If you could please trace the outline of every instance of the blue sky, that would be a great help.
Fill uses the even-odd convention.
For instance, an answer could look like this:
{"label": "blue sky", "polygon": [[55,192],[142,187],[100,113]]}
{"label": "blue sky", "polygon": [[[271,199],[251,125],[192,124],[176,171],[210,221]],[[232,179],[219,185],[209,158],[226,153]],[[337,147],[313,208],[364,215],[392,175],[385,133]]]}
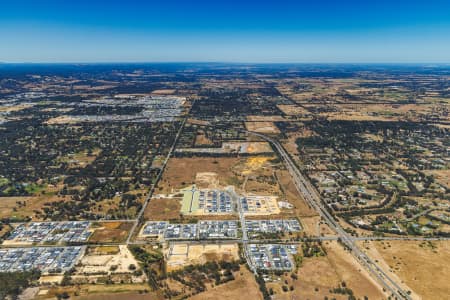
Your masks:
{"label": "blue sky", "polygon": [[126,1],[46,0],[0,0],[0,61],[7,62],[143,62],[178,61],[259,62],[444,62],[450,62],[450,0],[429,0],[425,1],[409,0],[351,0],[329,1],[321,0],[301,1],[252,1],[218,0],[202,1],[188,0],[144,1],[130,0]]}

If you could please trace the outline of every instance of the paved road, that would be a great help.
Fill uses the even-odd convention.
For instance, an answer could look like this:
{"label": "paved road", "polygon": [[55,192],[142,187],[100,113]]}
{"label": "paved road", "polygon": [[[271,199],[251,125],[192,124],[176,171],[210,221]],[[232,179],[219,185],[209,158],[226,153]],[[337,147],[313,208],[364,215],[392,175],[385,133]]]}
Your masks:
{"label": "paved road", "polygon": [[246,259],[249,267],[255,275],[257,274],[257,270],[253,264],[249,254],[248,251],[248,238],[247,229],[245,225],[245,217],[239,195],[237,195],[234,190],[230,191],[232,196],[237,204],[237,208],[239,216],[240,224],[241,224],[242,238],[238,241],[242,243],[243,248],[243,252]]}
{"label": "paved road", "polygon": [[271,143],[281,157],[292,178],[297,189],[303,196],[307,203],[319,213],[319,214],[336,233],[339,237],[341,242],[349,249],[353,255],[391,294],[398,299],[411,299],[411,297],[390,277],[379,267],[363,252],[360,249],[352,238],[340,225],[329,212],[322,202],[319,195],[316,190],[308,180],[303,175],[299,170],[286,151],[279,142],[259,133],[247,132],[257,136]]}

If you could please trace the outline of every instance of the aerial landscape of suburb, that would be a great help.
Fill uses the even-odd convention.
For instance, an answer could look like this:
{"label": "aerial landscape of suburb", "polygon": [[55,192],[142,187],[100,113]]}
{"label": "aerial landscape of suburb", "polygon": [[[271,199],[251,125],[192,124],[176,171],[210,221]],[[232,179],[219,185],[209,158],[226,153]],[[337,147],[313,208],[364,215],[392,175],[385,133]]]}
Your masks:
{"label": "aerial landscape of suburb", "polygon": [[0,3],[0,300],[450,300],[450,2],[446,0],[314,0],[165,0],[13,0]]}
{"label": "aerial landscape of suburb", "polygon": [[36,299],[239,299],[243,293],[255,299],[444,299],[449,295],[450,257],[450,68],[415,66],[368,66],[177,64],[144,64],[140,65],[2,65],[0,83],[0,210],[1,224],[0,273],[2,284],[21,286]]}

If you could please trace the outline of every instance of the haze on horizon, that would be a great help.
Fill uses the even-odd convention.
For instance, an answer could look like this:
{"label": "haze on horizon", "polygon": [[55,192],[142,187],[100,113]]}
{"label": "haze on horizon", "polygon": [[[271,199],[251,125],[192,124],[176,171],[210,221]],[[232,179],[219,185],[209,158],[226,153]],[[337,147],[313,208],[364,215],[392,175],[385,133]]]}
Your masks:
{"label": "haze on horizon", "polygon": [[181,1],[177,0],[161,1],[144,1],[88,0],[68,1],[44,0],[39,1],[19,0],[0,2],[0,62],[179,62],[190,61],[251,62],[314,62],[421,63],[449,63],[450,57],[450,2],[443,0],[420,1],[416,0],[342,1],[263,1]]}

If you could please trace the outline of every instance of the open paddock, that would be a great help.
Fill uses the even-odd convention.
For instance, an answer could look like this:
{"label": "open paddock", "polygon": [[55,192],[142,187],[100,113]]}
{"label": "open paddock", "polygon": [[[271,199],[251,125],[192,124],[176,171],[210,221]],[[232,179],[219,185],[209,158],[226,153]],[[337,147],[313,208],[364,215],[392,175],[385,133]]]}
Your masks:
{"label": "open paddock", "polygon": [[133,222],[97,222],[92,224],[93,232],[92,236],[89,240],[89,243],[115,243],[124,242],[127,237],[129,232],[133,226]]}
{"label": "open paddock", "polygon": [[239,246],[235,243],[209,244],[197,244],[173,243],[165,250],[165,254],[167,261],[167,267],[168,271],[175,270],[191,264],[202,264],[211,261],[219,261],[223,260],[230,261],[239,259]]}

